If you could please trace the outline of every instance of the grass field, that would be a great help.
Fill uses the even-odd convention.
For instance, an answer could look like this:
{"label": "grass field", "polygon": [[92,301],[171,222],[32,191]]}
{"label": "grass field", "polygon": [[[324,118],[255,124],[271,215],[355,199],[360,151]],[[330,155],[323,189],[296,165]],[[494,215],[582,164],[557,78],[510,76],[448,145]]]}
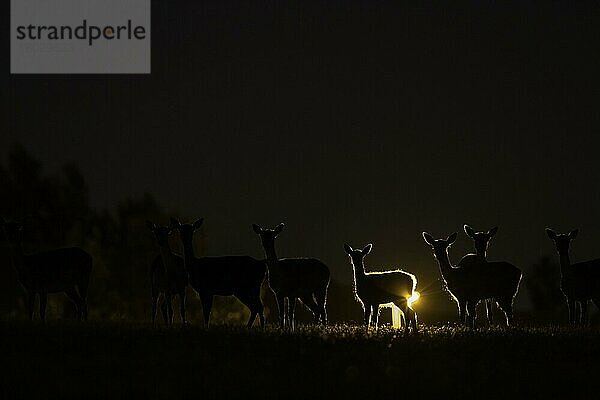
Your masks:
{"label": "grass field", "polygon": [[472,332],[452,326],[422,326],[420,334],[406,336],[390,327],[367,333],[362,327],[339,325],[326,327],[300,326],[294,334],[273,328],[248,330],[240,327],[216,326],[206,329],[195,326],[154,327],[145,323],[106,323],[90,322],[84,325],[56,321],[49,324],[1,322],[2,398],[174,398],[357,398],[475,398],[542,397],[598,398],[600,385],[600,332],[596,330],[574,330],[548,327],[544,328],[486,329]]}

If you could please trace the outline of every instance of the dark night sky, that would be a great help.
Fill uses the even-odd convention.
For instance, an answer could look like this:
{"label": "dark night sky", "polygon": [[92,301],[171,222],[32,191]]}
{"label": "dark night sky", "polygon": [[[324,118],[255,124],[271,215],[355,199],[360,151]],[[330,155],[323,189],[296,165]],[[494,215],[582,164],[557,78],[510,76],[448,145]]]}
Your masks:
{"label": "dark night sky", "polygon": [[[162,203],[191,217],[204,215],[208,253],[261,253],[250,223],[273,225],[284,220],[288,226],[279,241],[280,256],[317,255],[330,265],[337,279],[348,280],[351,272],[342,247],[344,240],[356,246],[374,242],[371,265],[403,266],[427,281],[437,275],[437,266],[419,234],[424,229],[439,237],[460,229],[465,221],[477,228],[501,227],[490,248],[490,258],[509,260],[525,269],[540,256],[554,252],[542,229],[550,224],[561,230],[578,227],[581,231],[573,250],[576,260],[600,255],[596,241],[600,236],[598,146],[600,91],[600,44],[598,10],[580,2],[551,2],[469,7],[443,8],[427,2],[406,9],[351,1],[314,7],[304,2],[250,6],[244,1],[153,1],[153,72],[152,76],[9,76],[8,57],[2,63],[1,151],[17,140],[41,158],[50,173],[67,161],[77,161],[88,180],[95,206],[111,208],[120,200],[149,191]],[[456,261],[471,245],[463,233],[451,256]],[[3,35],[4,54],[8,54],[8,37]],[[8,27],[8,13],[3,13],[2,22]]]}

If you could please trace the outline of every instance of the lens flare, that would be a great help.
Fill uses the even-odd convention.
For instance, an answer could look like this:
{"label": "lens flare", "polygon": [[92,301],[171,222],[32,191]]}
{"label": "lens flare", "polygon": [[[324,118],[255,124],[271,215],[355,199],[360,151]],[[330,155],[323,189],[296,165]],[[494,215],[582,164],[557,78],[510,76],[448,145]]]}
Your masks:
{"label": "lens flare", "polygon": [[420,296],[420,293],[416,291],[414,291],[412,295],[408,298],[408,306],[410,307],[419,300]]}

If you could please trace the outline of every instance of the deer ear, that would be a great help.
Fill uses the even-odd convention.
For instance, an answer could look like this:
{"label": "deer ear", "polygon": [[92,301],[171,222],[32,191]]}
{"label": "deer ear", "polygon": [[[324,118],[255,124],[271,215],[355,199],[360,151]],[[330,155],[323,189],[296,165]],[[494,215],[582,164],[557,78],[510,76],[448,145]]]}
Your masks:
{"label": "deer ear", "polygon": [[472,238],[475,234],[475,233],[474,229],[467,224],[464,225],[464,230],[467,235],[468,236]]}
{"label": "deer ear", "polygon": [[368,244],[363,248],[362,253],[365,255],[369,254],[371,251],[373,246],[370,242],[370,244]]}
{"label": "deer ear", "polygon": [[433,244],[435,240],[431,235],[426,232],[422,232],[422,236],[425,242],[430,245],[434,245]]}
{"label": "deer ear", "polygon": [[195,221],[194,221],[193,225],[193,229],[195,230],[199,228],[203,223],[204,219],[202,218],[200,218]]}
{"label": "deer ear", "polygon": [[155,224],[148,220],[145,221],[145,222],[148,229],[152,231],[153,229],[154,231]]}
{"label": "deer ear", "polygon": [[495,228],[490,229],[487,234],[490,238],[496,235],[497,231],[498,231],[498,227],[493,227]]}
{"label": "deer ear", "polygon": [[255,233],[257,234],[261,234],[262,230],[257,224],[252,224],[252,227]]}
{"label": "deer ear", "polygon": [[278,235],[284,229],[285,225],[284,223],[281,223],[275,227],[274,230],[275,235]]}
{"label": "deer ear", "polygon": [[178,219],[171,217],[170,219],[171,227],[175,228],[179,228],[181,225],[180,221]]}
{"label": "deer ear", "polygon": [[569,239],[573,240],[574,239],[577,237],[578,233],[578,229],[576,229],[572,231],[569,234]]}
{"label": "deer ear", "polygon": [[550,228],[546,228],[545,230],[548,236],[551,240],[555,240],[556,238],[556,234],[554,230]]}
{"label": "deer ear", "polygon": [[347,254],[351,255],[351,254],[353,250],[351,246],[347,244],[344,244],[344,248]]}
{"label": "deer ear", "polygon": [[457,237],[457,232],[455,232],[449,236],[448,237],[446,240],[446,241],[449,247],[451,245],[456,241]]}

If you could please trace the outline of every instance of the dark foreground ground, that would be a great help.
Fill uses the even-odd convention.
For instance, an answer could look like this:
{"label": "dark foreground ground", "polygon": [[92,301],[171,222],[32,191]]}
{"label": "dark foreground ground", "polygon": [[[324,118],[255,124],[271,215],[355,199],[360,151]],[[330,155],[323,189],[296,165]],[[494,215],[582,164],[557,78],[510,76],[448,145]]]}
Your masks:
{"label": "dark foreground ground", "polygon": [[367,334],[361,328],[344,325],[321,328],[309,326],[300,327],[295,333],[282,333],[273,328],[248,330],[236,327],[216,326],[208,330],[198,327],[155,328],[143,323],[90,323],[83,325],[54,322],[50,324],[2,322],[0,326],[1,388],[0,398],[74,398],[220,398],[399,398],[525,398],[600,398],[600,332],[596,330],[581,331],[552,328],[468,331],[449,326],[423,326],[420,335],[406,337],[389,327]]}

